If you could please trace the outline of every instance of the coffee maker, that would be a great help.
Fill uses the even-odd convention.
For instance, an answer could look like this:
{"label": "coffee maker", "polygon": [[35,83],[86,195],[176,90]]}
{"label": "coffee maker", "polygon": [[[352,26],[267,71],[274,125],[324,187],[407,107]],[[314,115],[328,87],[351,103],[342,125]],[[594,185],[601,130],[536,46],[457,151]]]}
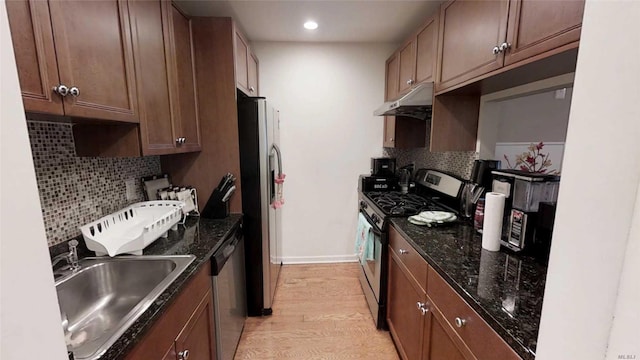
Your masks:
{"label": "coffee maker", "polygon": [[506,198],[505,203],[501,244],[511,250],[518,252],[524,251],[531,252],[536,252],[535,245],[535,237],[539,224],[539,219],[540,202],[555,202],[557,199],[560,177],[555,175],[550,175],[531,173],[515,170],[493,170],[492,191],[504,194]]}

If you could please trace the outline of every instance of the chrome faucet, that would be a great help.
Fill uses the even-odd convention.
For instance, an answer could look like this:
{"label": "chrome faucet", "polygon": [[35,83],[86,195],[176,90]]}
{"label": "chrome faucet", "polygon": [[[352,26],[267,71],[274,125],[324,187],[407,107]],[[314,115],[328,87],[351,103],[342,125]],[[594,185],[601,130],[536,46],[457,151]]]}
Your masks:
{"label": "chrome faucet", "polygon": [[65,260],[67,261],[67,264],[70,270],[74,272],[80,269],[78,257],[77,252],[78,240],[72,240],[68,242],[69,248],[69,252],[61,254],[57,256],[52,259],[52,266],[55,270],[55,267],[60,261]]}

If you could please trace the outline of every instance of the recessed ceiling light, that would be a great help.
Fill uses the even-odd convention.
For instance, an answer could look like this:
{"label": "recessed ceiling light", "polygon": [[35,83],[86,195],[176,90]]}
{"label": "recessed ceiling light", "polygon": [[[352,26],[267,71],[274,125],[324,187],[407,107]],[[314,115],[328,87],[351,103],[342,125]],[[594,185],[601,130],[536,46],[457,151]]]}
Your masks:
{"label": "recessed ceiling light", "polygon": [[318,24],[314,21],[308,21],[304,23],[304,28],[310,30],[314,30],[318,28]]}

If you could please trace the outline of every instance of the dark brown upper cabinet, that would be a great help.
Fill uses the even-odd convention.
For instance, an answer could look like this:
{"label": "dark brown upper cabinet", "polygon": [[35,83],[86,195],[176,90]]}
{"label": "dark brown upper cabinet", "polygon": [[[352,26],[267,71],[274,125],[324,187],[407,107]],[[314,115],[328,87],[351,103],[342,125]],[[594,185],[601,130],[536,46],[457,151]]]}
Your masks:
{"label": "dark brown upper cabinet", "polygon": [[412,87],[415,82],[416,56],[416,41],[415,37],[413,37],[405,43],[400,49],[398,53],[399,59],[399,80],[398,78],[399,87],[398,91],[401,95],[407,93]]}
{"label": "dark brown upper cabinet", "polygon": [[26,111],[76,117],[129,122],[137,122],[137,99],[127,1],[59,1],[17,0],[7,2],[7,8],[18,69],[20,84]]}
{"label": "dark brown upper cabinet", "polygon": [[177,120],[179,116],[179,111],[175,101],[175,74],[173,70],[172,50],[169,42],[164,39],[170,39],[170,25],[169,9],[172,5],[166,1],[136,1],[130,3],[130,9],[134,50],[135,54],[140,116],[140,134],[142,153],[146,155],[154,155],[172,153],[177,145]]}
{"label": "dark brown upper cabinet", "polygon": [[504,53],[499,51],[499,46],[504,42],[506,37],[509,0],[487,1],[473,1],[453,0],[442,4],[440,12],[439,71],[436,86],[436,92],[500,68],[503,64]]}
{"label": "dark brown upper cabinet", "polygon": [[431,82],[435,80],[436,62],[437,58],[438,30],[438,17],[434,16],[427,21],[419,30],[416,36],[416,60],[415,81],[416,85],[425,82]]}
{"label": "dark brown upper cabinet", "polygon": [[129,1],[129,12],[135,61],[136,80],[139,103],[139,126],[127,126],[108,124],[77,124],[73,127],[76,150],[79,156],[121,156],[164,155],[197,151],[201,150],[200,128],[196,96],[196,84],[193,52],[191,20],[179,11],[170,1],[162,0]]}
{"label": "dark brown upper cabinet", "polygon": [[239,89],[245,94],[249,96],[258,96],[259,90],[258,85],[259,63],[258,58],[252,52],[244,35],[236,28],[235,33],[235,52],[236,72],[235,70],[237,87]]}
{"label": "dark brown upper cabinet", "polygon": [[[57,92],[63,98],[65,115],[75,117],[134,122],[138,122],[135,78],[128,9],[128,3],[124,1],[61,1],[56,0],[49,3],[60,82]],[[63,86],[68,87],[68,93],[64,90]]]}
{"label": "dark brown upper cabinet", "polygon": [[235,43],[236,77],[237,87],[241,89],[244,93],[248,92],[248,66],[247,62],[248,46],[246,41],[242,35],[236,30],[235,39]]}
{"label": "dark brown upper cabinet", "polygon": [[575,47],[580,38],[582,20],[584,9],[584,0],[546,1],[520,0],[510,0],[510,6],[507,39],[508,49],[505,54],[505,65],[512,64],[556,49],[560,49],[564,46]]}
{"label": "dark brown upper cabinet", "polygon": [[177,86],[176,100],[179,113],[179,126],[176,126],[179,139],[177,142],[177,152],[185,152],[198,151],[201,147],[199,121],[196,91],[196,83],[193,50],[193,45],[192,24],[190,19],[183,14],[173,5],[171,11],[172,27],[171,38],[173,46],[173,58],[175,62],[175,70],[177,78],[176,82]]}
{"label": "dark brown upper cabinet", "polygon": [[442,4],[440,12],[440,36],[438,56],[438,69],[436,85],[436,92],[440,94],[526,64],[578,47],[584,7],[584,0],[552,1],[522,0],[477,1],[452,0]]}
{"label": "dark brown upper cabinet", "polygon": [[19,79],[25,110],[34,112],[64,115],[64,110],[61,97],[54,93],[52,89],[60,84],[58,73],[58,65],[56,57],[50,18],[49,2],[36,0],[28,1],[6,1],[8,17],[17,66]]}

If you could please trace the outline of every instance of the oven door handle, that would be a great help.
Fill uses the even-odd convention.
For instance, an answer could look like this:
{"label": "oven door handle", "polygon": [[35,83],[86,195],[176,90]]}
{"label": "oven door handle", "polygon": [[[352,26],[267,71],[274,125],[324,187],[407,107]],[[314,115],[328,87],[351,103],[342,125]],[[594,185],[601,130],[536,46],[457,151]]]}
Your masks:
{"label": "oven door handle", "polygon": [[371,229],[374,233],[380,237],[382,236],[382,231],[375,225],[373,221],[366,212],[362,211],[360,211],[363,215],[371,227]]}

